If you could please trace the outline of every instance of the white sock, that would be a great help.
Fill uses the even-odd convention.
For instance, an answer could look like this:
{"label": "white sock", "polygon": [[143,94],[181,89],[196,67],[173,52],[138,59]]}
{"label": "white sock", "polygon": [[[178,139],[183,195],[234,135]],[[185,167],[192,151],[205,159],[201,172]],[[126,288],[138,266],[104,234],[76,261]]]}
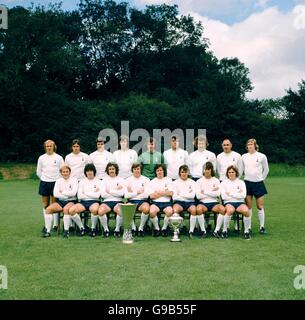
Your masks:
{"label": "white sock", "polygon": [[194,230],[197,220],[197,216],[193,215],[190,215],[190,226],[189,233],[194,232]]}
{"label": "white sock", "polygon": [[71,224],[72,219],[71,221],[71,216],[67,214],[65,214],[63,218],[64,225],[64,229],[65,231],[69,231],[69,228]]}
{"label": "white sock", "polygon": [[71,216],[71,218],[76,224],[79,228],[79,229],[83,229],[84,228],[81,220],[79,214],[75,214],[74,216]]}
{"label": "white sock", "polygon": [[216,226],[215,231],[216,232],[220,231],[221,228],[224,221],[224,215],[220,214],[218,214]]}
{"label": "white sock", "polygon": [[164,217],[164,221],[163,225],[162,230],[166,230],[168,226],[169,222],[169,218],[165,215]]}
{"label": "white sock", "polygon": [[251,222],[252,212],[252,208],[250,209],[248,209],[249,219],[250,219],[249,224],[249,229],[251,229]]}
{"label": "white sock", "polygon": [[231,218],[232,217],[226,214],[224,217],[224,222],[223,231],[226,232],[227,232],[227,228],[228,229]]}
{"label": "white sock", "polygon": [[139,229],[141,231],[143,231],[144,227],[146,222],[149,217],[149,216],[148,214],[144,214],[142,211],[141,216],[141,217]]}
{"label": "white sock", "polygon": [[120,229],[122,222],[122,217],[117,214],[116,219],[116,224],[115,231],[118,232],[120,231]]}
{"label": "white sock", "polygon": [[132,230],[136,230],[136,227],[135,222],[136,221],[132,220]]}
{"label": "white sock", "polygon": [[197,220],[201,230],[202,231],[206,232],[205,225],[205,221],[204,216],[202,213],[201,215],[197,215]]}
{"label": "white sock", "polygon": [[249,217],[245,217],[244,215],[243,219],[244,225],[244,233],[249,233],[250,218]]}
{"label": "white sock", "polygon": [[95,215],[91,214],[91,229],[96,229],[96,226],[99,218],[98,215]]}
{"label": "white sock", "polygon": [[59,213],[54,213],[53,216],[53,227],[58,227],[59,223]]}
{"label": "white sock", "polygon": [[258,210],[258,214],[260,226],[260,228],[264,227],[265,219],[265,215],[264,208]]}
{"label": "white sock", "polygon": [[150,222],[151,221],[153,225],[155,230],[160,230],[158,223],[158,217],[157,216],[153,218],[150,218]]}
{"label": "white sock", "polygon": [[104,231],[108,231],[109,233],[108,222],[107,215],[105,214],[101,216],[99,216],[100,223],[102,224]]}
{"label": "white sock", "polygon": [[46,212],[45,217],[45,227],[48,233],[49,232],[50,232],[52,226],[53,218],[53,214],[47,214]]}

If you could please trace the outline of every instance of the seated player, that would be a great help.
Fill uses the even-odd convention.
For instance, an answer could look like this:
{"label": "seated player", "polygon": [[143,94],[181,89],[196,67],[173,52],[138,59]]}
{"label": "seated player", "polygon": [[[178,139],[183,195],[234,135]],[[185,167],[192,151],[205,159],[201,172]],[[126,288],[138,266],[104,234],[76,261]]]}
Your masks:
{"label": "seated player", "polygon": [[119,170],[119,166],[115,163],[111,162],[107,164],[105,172],[108,173],[102,182],[102,188],[103,186],[101,197],[102,195],[103,201],[98,210],[99,218],[104,230],[104,237],[109,237],[109,229],[108,224],[107,213],[113,211],[116,215],[116,224],[114,232],[115,237],[121,237],[120,228],[122,223],[122,219],[120,209],[120,203],[122,203],[126,188],[124,179],[118,176]]}
{"label": "seated player", "polygon": [[208,162],[204,165],[203,176],[196,182],[197,188],[196,196],[199,201],[197,207],[197,217],[199,225],[204,224],[204,219],[203,217],[206,212],[211,212],[215,214],[218,214],[216,226],[213,236],[219,238],[221,234],[220,235],[220,230],[222,226],[224,218],[225,210],[224,206],[219,203],[220,191],[220,182],[215,176],[214,168],[212,162]]}
{"label": "seated player", "polygon": [[[140,174],[142,169],[141,164],[137,163],[132,165],[131,169],[132,173],[132,176],[126,179],[126,184],[127,188],[125,196],[131,203],[137,204],[137,211],[141,212],[141,219],[138,231],[138,236],[144,236],[144,227],[149,217],[149,211],[150,207],[148,197],[148,187],[150,182],[149,178],[146,177]],[[136,230],[135,224],[133,220],[132,230]]]}
{"label": "seated player", "polygon": [[63,236],[66,238],[69,237],[69,232],[70,220],[69,209],[75,204],[78,187],[78,180],[74,177],[71,176],[71,170],[69,166],[63,165],[60,169],[60,173],[62,177],[56,180],[53,192],[56,202],[53,203],[46,208],[45,217],[45,230],[42,237],[49,237],[53,219],[53,214],[63,211],[64,215],[63,222],[64,220],[64,232]]}
{"label": "seated player", "polygon": [[155,175],[156,177],[150,181],[149,188],[149,195],[151,200],[150,213],[150,219],[153,225],[154,229],[154,236],[157,237],[160,235],[160,230],[158,218],[158,215],[162,210],[165,214],[164,221],[162,229],[162,235],[166,236],[167,232],[168,222],[168,218],[173,214],[173,210],[171,202],[171,198],[173,195],[172,180],[166,176],[166,168],[164,164],[157,164],[154,169]]}
{"label": "seated player", "polygon": [[84,211],[89,210],[91,214],[92,228],[95,228],[94,224],[96,224],[96,219],[94,218],[97,214],[99,206],[100,199],[102,187],[101,182],[96,176],[96,167],[90,163],[85,166],[84,170],[85,178],[80,181],[77,195],[79,202],[71,207],[69,210],[69,214],[71,215],[71,219],[76,223],[80,230],[80,235],[84,237],[85,230],[80,218],[79,214]]}
{"label": "seated player", "polygon": [[[179,173],[179,178],[173,182],[173,191],[174,189],[173,200],[174,204],[173,207],[173,211],[178,214],[184,211],[190,212],[190,226],[189,237],[192,238],[197,219],[196,218],[196,205],[195,201],[196,189],[196,182],[189,178],[189,169],[187,165],[183,165],[179,167],[178,175]],[[199,221],[200,226],[202,231],[202,236],[205,236],[204,222],[203,220],[203,224]]]}
{"label": "seated player", "polygon": [[227,230],[232,216],[235,211],[243,215],[244,227],[244,236],[246,240],[252,239],[249,232],[249,227],[250,221],[247,204],[245,204],[246,190],[246,186],[244,182],[238,178],[239,174],[238,169],[234,166],[228,166],[226,173],[227,179],[221,182],[221,196],[224,202],[225,208],[225,213],[223,231],[222,235],[224,239],[228,237]]}

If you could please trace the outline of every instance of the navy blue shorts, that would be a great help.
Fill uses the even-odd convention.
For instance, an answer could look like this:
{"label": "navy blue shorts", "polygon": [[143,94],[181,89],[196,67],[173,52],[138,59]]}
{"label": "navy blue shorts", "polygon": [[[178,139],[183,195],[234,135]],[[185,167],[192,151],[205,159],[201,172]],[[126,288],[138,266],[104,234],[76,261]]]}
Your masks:
{"label": "navy blue shorts", "polygon": [[39,195],[44,196],[53,196],[53,192],[55,184],[55,180],[54,182],[50,182],[40,181],[39,188]]}
{"label": "navy blue shorts", "polygon": [[208,211],[212,211],[212,208],[217,205],[220,205],[218,204],[220,203],[216,202],[205,203],[201,201],[200,200],[198,204],[200,205],[200,204],[205,206],[208,210]]}
{"label": "navy blue shorts", "polygon": [[172,207],[172,203],[170,202],[158,202],[152,201],[152,206],[153,204],[155,205],[161,210],[159,211],[163,211],[164,209],[168,207]]}
{"label": "navy blue shorts", "polygon": [[192,180],[196,182],[197,181],[201,178],[197,177],[192,177]]}
{"label": "navy blue shorts", "polygon": [[76,200],[67,201],[58,199],[56,199],[56,203],[57,203],[63,208],[69,203],[76,203]]}
{"label": "navy blue shorts", "polygon": [[115,206],[119,203],[122,203],[122,201],[106,201],[102,203],[106,205],[111,209],[112,210],[113,210]]}
{"label": "navy blue shorts", "polygon": [[89,210],[90,206],[95,203],[99,204],[99,201],[97,200],[81,200],[79,203],[84,206],[86,210]]}
{"label": "navy blue shorts", "polygon": [[196,205],[195,201],[189,201],[191,202],[183,201],[176,200],[175,199],[174,204],[176,204],[180,205],[183,209],[185,211],[189,209],[192,205],[196,206]]}
{"label": "navy blue shorts", "polygon": [[149,204],[148,200],[131,200],[128,202],[135,204],[137,204],[136,210],[138,210],[139,207],[144,203],[145,203]]}
{"label": "navy blue shorts", "polygon": [[246,203],[242,202],[228,202],[224,205],[226,206],[228,204],[232,205],[235,209],[235,210],[241,205]]}
{"label": "navy blue shorts", "polygon": [[265,186],[263,181],[257,182],[246,181],[245,179],[244,183],[245,181],[247,191],[247,195],[251,196],[255,196],[255,198],[259,198],[263,196],[268,193]]}

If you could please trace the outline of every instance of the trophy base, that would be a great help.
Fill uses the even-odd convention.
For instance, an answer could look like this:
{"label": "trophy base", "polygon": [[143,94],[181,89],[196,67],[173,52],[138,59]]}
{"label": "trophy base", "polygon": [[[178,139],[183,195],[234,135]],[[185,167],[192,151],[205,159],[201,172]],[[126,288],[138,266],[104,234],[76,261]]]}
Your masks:
{"label": "trophy base", "polygon": [[179,238],[173,238],[169,241],[174,242],[181,242],[181,239]]}
{"label": "trophy base", "polygon": [[132,244],[135,242],[132,240],[122,240],[122,243],[125,244]]}

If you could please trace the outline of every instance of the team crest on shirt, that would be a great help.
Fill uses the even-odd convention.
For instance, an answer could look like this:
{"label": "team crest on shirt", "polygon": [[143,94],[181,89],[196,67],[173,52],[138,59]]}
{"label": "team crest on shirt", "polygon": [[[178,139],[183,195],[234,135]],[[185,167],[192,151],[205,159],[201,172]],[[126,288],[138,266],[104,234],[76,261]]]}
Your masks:
{"label": "team crest on shirt", "polygon": [[235,158],[233,158],[233,162],[235,162]]}
{"label": "team crest on shirt", "polygon": [[256,161],[258,164],[259,160],[258,157]]}
{"label": "team crest on shirt", "polygon": [[57,163],[55,159],[54,162],[55,165]]}
{"label": "team crest on shirt", "polygon": [[71,191],[72,189],[72,185],[70,183],[69,188]]}
{"label": "team crest on shirt", "polygon": [[82,156],[82,162],[84,162],[84,158]]}

